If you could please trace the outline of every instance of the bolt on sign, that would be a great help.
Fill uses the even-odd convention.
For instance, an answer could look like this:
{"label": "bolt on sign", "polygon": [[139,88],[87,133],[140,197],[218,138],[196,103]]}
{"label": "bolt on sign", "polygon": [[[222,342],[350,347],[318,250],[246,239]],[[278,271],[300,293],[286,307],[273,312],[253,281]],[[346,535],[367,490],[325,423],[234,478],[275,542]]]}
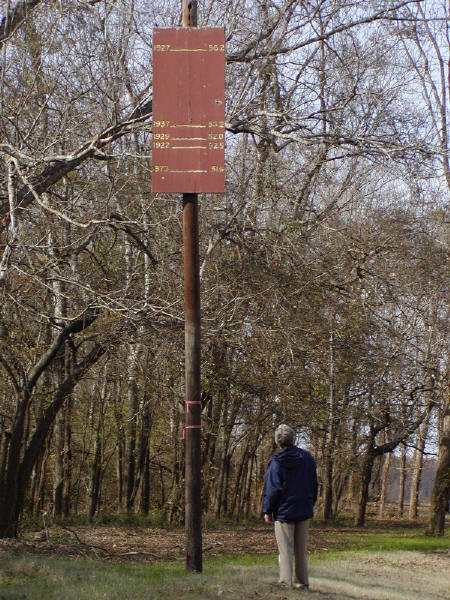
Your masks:
{"label": "bolt on sign", "polygon": [[224,28],[175,28],[163,29],[155,28],[153,34],[153,133],[152,156],[153,161],[152,192],[203,193],[225,192],[225,109],[225,43]]}

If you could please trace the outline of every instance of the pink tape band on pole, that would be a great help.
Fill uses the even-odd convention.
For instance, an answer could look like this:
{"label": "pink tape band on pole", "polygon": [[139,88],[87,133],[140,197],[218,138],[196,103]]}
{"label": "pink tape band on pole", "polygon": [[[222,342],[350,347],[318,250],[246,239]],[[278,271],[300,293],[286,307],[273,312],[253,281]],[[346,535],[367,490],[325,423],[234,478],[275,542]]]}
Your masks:
{"label": "pink tape band on pole", "polygon": [[201,405],[201,401],[186,401],[186,411],[189,412],[190,412],[190,405],[194,404],[197,405]]}
{"label": "pink tape band on pole", "polygon": [[189,425],[184,427],[183,426],[182,434],[184,440],[185,438],[186,430],[189,429],[201,429],[201,425]]}

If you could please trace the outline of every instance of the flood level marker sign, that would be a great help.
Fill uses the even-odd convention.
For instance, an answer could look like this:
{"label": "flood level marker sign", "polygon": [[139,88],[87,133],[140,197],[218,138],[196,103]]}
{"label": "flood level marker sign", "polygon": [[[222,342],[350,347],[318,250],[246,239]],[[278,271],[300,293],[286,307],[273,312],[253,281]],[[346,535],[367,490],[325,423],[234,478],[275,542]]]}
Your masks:
{"label": "flood level marker sign", "polygon": [[153,29],[153,96],[152,191],[156,193],[219,193],[225,191],[225,38],[223,28],[188,28]]}

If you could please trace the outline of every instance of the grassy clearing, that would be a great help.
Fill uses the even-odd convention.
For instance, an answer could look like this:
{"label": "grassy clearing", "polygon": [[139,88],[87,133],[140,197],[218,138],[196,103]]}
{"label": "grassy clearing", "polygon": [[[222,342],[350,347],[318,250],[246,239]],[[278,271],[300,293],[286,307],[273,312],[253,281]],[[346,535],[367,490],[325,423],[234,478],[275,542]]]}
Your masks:
{"label": "grassy clearing", "polygon": [[262,600],[286,600],[309,597],[315,600],[445,600],[450,586],[448,549],[450,538],[430,538],[420,534],[414,529],[400,532],[383,532],[364,531],[361,535],[336,531],[333,535],[342,535],[342,548],[312,553],[310,559],[312,593],[282,590],[276,586],[277,570],[276,557],[272,555],[246,556],[225,556],[205,561],[203,574],[186,575],[182,561],[151,563],[122,563],[78,558],[70,559],[25,555],[19,556],[7,551],[0,553],[0,600],[45,600],[94,600],[107,598],[111,600],[153,600],[186,598],[200,600],[218,599],[235,600],[257,599]]}
{"label": "grassy clearing", "polygon": [[[324,552],[339,552],[344,550],[363,551],[379,551],[388,552],[396,550],[426,552],[433,552],[448,551],[450,544],[450,538],[448,535],[443,537],[433,537],[427,536],[422,532],[415,528],[401,530],[388,530],[376,531],[375,529],[369,530],[361,530],[361,532],[342,532],[338,533],[340,544],[339,548]],[[322,550],[318,555],[323,555],[324,551]]]}
{"label": "grassy clearing", "polygon": [[38,600],[50,599],[81,600],[106,598],[127,600],[128,599],[158,598],[158,594],[166,587],[166,582],[177,582],[184,578],[184,568],[182,564],[165,563],[154,565],[119,563],[109,563],[86,559],[69,560],[65,559],[24,556],[19,558],[9,557],[0,559],[0,600],[14,598]]}

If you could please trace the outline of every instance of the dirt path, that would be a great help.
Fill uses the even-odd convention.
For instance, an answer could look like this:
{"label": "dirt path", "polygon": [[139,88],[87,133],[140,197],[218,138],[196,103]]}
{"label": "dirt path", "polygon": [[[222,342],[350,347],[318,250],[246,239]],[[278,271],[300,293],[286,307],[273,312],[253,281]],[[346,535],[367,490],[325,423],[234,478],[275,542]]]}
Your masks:
{"label": "dirt path", "polygon": [[450,559],[448,553],[391,552],[378,554],[346,553],[339,559],[320,562],[311,565],[311,590],[307,596],[312,600],[447,600],[450,596]]}

